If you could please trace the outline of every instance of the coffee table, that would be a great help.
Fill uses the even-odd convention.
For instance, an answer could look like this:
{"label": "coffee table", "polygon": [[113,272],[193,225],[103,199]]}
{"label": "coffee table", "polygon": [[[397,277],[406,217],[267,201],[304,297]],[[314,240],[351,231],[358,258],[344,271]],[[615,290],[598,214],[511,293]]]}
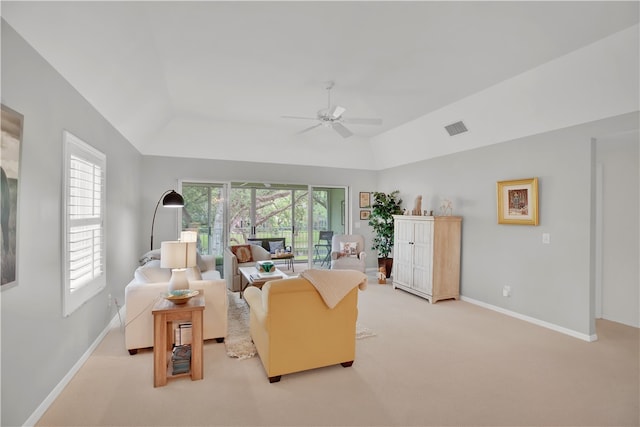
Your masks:
{"label": "coffee table", "polygon": [[[239,268],[241,275],[241,285],[240,296],[242,299],[244,290],[249,286],[255,286],[260,288],[267,282],[271,280],[277,280],[289,277],[280,270],[276,268],[273,274],[269,274],[268,276],[261,273],[254,267],[241,267]],[[262,274],[264,275],[261,277],[258,275]]]}

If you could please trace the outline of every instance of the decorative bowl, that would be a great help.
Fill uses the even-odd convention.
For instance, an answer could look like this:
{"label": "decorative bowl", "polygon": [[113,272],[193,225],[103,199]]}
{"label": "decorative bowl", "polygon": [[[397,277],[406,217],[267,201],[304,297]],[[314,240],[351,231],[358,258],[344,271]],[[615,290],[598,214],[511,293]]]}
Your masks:
{"label": "decorative bowl", "polygon": [[259,271],[268,273],[276,271],[275,270],[275,264],[271,261],[258,261],[257,263]]}
{"label": "decorative bowl", "polygon": [[184,304],[188,302],[191,298],[198,295],[200,291],[194,290],[185,289],[181,290],[175,290],[171,291],[164,295],[164,298],[176,304]]}

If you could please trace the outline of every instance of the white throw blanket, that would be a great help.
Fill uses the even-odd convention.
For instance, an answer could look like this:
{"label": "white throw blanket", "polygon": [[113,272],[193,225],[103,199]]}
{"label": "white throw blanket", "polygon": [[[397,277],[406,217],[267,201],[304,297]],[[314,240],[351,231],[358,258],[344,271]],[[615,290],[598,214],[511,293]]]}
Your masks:
{"label": "white throw blanket", "polygon": [[367,286],[367,277],[364,273],[353,270],[331,270],[309,269],[302,272],[300,276],[306,279],[313,284],[329,308],[334,308],[354,287],[358,286],[360,290],[365,290]]}

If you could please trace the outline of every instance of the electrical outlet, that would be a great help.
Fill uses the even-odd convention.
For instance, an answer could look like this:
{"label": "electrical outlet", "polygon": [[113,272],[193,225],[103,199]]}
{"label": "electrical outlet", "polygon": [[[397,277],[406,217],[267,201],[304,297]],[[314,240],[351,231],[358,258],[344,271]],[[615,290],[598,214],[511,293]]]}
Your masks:
{"label": "electrical outlet", "polygon": [[509,285],[505,285],[503,288],[503,297],[510,297],[511,295],[511,287]]}

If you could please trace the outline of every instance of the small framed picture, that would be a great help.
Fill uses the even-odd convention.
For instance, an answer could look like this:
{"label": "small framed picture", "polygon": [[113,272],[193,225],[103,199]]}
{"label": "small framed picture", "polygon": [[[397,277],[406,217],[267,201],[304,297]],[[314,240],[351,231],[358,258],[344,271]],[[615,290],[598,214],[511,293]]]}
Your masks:
{"label": "small framed picture", "polygon": [[360,213],[360,220],[368,220],[370,217],[371,211],[367,210],[361,210]]}
{"label": "small framed picture", "polygon": [[359,195],[359,207],[362,208],[370,208],[371,206],[371,197],[369,192],[360,192]]}
{"label": "small framed picture", "polygon": [[497,183],[497,198],[498,224],[538,225],[538,182],[537,178],[524,179],[507,181],[501,181]]}

